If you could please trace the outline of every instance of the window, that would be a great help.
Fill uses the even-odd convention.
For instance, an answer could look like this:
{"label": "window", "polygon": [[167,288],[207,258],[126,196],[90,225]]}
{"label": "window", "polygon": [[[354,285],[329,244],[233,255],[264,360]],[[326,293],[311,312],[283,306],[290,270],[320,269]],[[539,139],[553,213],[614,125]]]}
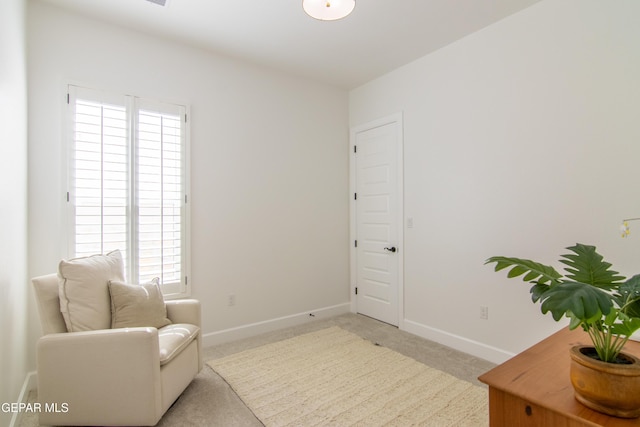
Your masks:
{"label": "window", "polygon": [[159,103],[130,96],[119,96],[69,85],[68,99],[70,120],[69,179],[68,201],[70,230],[69,243],[70,256],[76,257],[108,252],[118,249],[122,252],[129,281],[133,283],[144,283],[158,276],[165,296],[179,296],[188,294],[188,181],[188,144],[185,106]]}

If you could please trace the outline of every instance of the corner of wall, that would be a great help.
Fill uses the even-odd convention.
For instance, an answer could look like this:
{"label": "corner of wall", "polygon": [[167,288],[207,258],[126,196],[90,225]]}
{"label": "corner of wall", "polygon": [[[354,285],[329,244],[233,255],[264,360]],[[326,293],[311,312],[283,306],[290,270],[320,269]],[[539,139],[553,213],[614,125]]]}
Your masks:
{"label": "corner of wall", "polygon": [[[37,371],[33,371],[28,373],[25,379],[21,390],[16,403],[17,403],[22,407],[27,408],[29,403],[29,396],[31,391],[36,390],[37,386]],[[10,420],[9,427],[16,427],[21,425],[22,418],[25,411],[16,411],[12,413],[11,422]]]}

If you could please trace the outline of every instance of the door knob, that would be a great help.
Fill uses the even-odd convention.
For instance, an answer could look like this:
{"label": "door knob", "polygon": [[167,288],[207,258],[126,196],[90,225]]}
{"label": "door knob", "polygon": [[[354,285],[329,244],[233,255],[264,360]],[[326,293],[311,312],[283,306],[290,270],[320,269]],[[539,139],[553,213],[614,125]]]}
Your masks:
{"label": "door knob", "polygon": [[396,252],[396,247],[390,247],[392,248],[385,247],[384,250],[394,253]]}

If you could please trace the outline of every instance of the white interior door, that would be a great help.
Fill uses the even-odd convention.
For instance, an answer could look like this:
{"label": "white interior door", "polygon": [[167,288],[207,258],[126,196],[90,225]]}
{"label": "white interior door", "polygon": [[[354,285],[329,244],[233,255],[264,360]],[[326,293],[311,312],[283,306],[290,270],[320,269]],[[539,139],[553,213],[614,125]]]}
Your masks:
{"label": "white interior door", "polygon": [[397,326],[400,320],[402,263],[402,117],[398,115],[362,126],[352,131],[353,151],[354,160],[351,167],[356,170],[352,174],[352,185],[355,189],[352,211],[355,211],[354,249],[355,253],[355,299],[357,312]]}

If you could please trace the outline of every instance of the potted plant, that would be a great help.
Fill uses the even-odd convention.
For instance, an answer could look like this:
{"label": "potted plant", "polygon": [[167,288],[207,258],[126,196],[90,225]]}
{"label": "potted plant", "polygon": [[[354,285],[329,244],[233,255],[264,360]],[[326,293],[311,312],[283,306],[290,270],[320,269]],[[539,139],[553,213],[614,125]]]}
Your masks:
{"label": "potted plant", "polygon": [[605,261],[594,246],[578,244],[567,249],[573,253],[562,255],[560,261],[564,266],[564,276],[550,266],[526,259],[500,256],[491,257],[484,264],[495,263],[495,272],[509,268],[508,278],[523,276],[523,281],[531,283],[530,292],[534,303],[541,303],[542,314],[551,313],[555,321],[559,321],[565,316],[569,318],[569,329],[581,328],[588,333],[593,346],[576,346],[571,349],[571,379],[578,401],[595,410],[619,417],[635,418],[640,416],[640,360],[621,351],[631,335],[640,328],[640,274],[627,279],[611,269],[611,264]]}

